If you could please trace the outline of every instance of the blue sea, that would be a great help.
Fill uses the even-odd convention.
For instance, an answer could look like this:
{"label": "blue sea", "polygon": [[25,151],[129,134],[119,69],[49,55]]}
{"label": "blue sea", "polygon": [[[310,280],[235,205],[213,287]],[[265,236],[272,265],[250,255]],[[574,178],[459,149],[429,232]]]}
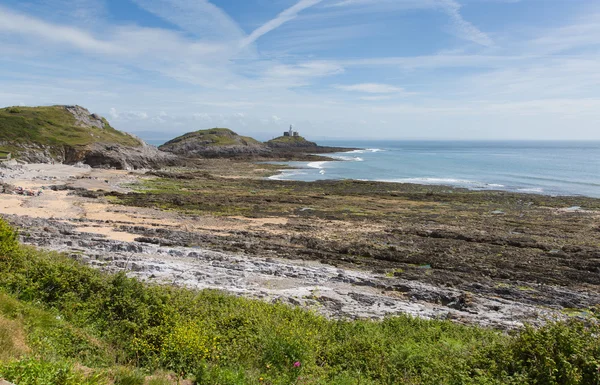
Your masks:
{"label": "blue sea", "polygon": [[336,159],[336,161],[313,162],[286,162],[299,169],[283,171],[271,179],[305,181],[351,179],[359,180],[455,186],[476,190],[499,190],[550,195],[580,195],[600,198],[600,141],[577,142],[573,141],[558,142],[542,141],[390,141],[319,141],[320,145],[361,148],[361,150],[325,155]]}

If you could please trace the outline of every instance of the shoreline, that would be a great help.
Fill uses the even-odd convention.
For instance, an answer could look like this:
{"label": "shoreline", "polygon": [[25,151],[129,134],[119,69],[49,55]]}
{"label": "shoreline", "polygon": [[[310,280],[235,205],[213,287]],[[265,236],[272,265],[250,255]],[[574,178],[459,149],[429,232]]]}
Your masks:
{"label": "shoreline", "polygon": [[[10,183],[34,188],[47,187],[41,196],[0,195],[0,213],[22,230],[22,241],[34,246],[63,252],[103,270],[122,271],[144,280],[203,288],[217,288],[233,294],[310,308],[333,318],[376,318],[406,313],[425,318],[450,318],[462,323],[483,325],[503,329],[518,327],[526,322],[543,323],[545,319],[563,319],[575,310],[600,304],[596,268],[593,224],[600,220],[600,200],[591,198],[558,198],[500,192],[479,192],[438,186],[424,186],[377,182],[341,181],[297,182],[264,180],[265,174],[273,173],[273,166],[227,160],[204,160],[201,169],[174,169],[161,172],[131,172],[82,168],[62,165],[29,165],[15,168]],[[569,239],[557,238],[556,233],[566,234]]]}
{"label": "shoreline", "polygon": [[[417,185],[423,187],[431,186],[437,188],[445,187],[455,189],[464,189],[472,191],[502,192],[516,194],[523,194],[538,195],[550,197],[583,198],[600,199],[600,196],[570,193],[555,193],[544,191],[544,187],[516,187],[509,188],[504,185],[497,183],[488,183],[469,180],[465,179],[429,177],[413,177],[382,179],[348,178],[339,177],[335,178],[319,179],[315,176],[307,180],[293,179],[289,177],[293,170],[310,170],[319,169],[320,175],[326,175],[326,170],[322,165],[333,162],[364,162],[364,158],[356,157],[350,160],[347,156],[339,155],[328,159],[318,160],[303,160],[281,161],[269,162],[273,164],[278,164],[289,168],[278,170],[279,173],[268,177],[271,180],[301,182],[334,181],[341,181],[345,180],[367,182],[406,184]],[[355,154],[385,152],[387,150],[376,148],[363,148],[339,152],[339,154]],[[292,163],[307,163],[303,166],[292,165]],[[473,184],[473,188],[468,186]]]}

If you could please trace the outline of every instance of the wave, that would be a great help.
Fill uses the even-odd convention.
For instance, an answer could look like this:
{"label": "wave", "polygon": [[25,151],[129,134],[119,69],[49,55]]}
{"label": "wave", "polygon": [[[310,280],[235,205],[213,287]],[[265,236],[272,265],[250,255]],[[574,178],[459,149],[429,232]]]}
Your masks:
{"label": "wave", "polygon": [[307,167],[312,168],[320,169],[324,168],[324,164],[328,162],[326,161],[320,161],[316,162],[311,162],[307,164]]}
{"label": "wave", "polygon": [[279,170],[279,174],[268,177],[269,180],[288,180],[293,177],[299,175],[303,175],[307,174],[306,172],[299,170]]}
{"label": "wave", "polygon": [[367,149],[354,150],[346,152],[346,153],[351,154],[351,153],[354,154],[373,153],[380,152],[385,152],[385,150],[376,148],[371,148]]}
{"label": "wave", "polygon": [[516,190],[519,192],[532,193],[542,193],[544,192],[543,188],[520,188]]}
{"label": "wave", "polygon": [[500,184],[487,183],[462,179],[448,178],[441,178],[419,177],[416,178],[409,178],[387,179],[380,179],[375,181],[383,182],[402,183],[416,184],[433,185],[447,185],[454,186],[465,187],[473,189],[489,189],[504,188],[507,186]]}
{"label": "wave", "polygon": [[346,161],[356,161],[360,162],[364,161],[364,159],[360,157],[354,156],[356,157],[346,156],[340,156],[334,155],[329,157],[332,157],[330,158]]}

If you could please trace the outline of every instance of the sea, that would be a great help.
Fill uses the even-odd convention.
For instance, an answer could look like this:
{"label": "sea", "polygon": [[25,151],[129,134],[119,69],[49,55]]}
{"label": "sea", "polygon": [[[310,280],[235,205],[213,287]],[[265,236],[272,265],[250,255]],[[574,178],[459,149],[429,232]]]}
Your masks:
{"label": "sea", "polygon": [[586,196],[600,198],[600,141],[349,141],[339,140],[335,141],[319,141],[320,145],[361,149],[355,151],[325,154],[336,161],[300,162],[284,162],[298,169],[284,170],[270,179],[283,180],[308,181],[353,179],[357,180],[454,186],[476,190],[498,190],[559,196],[564,195]]}

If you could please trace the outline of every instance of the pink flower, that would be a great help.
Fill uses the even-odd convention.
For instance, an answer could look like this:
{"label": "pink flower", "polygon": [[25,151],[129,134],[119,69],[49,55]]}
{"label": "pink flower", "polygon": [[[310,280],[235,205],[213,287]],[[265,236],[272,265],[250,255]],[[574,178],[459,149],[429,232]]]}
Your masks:
{"label": "pink flower", "polygon": [[297,361],[292,365],[297,368],[301,366],[301,363],[298,361]]}

